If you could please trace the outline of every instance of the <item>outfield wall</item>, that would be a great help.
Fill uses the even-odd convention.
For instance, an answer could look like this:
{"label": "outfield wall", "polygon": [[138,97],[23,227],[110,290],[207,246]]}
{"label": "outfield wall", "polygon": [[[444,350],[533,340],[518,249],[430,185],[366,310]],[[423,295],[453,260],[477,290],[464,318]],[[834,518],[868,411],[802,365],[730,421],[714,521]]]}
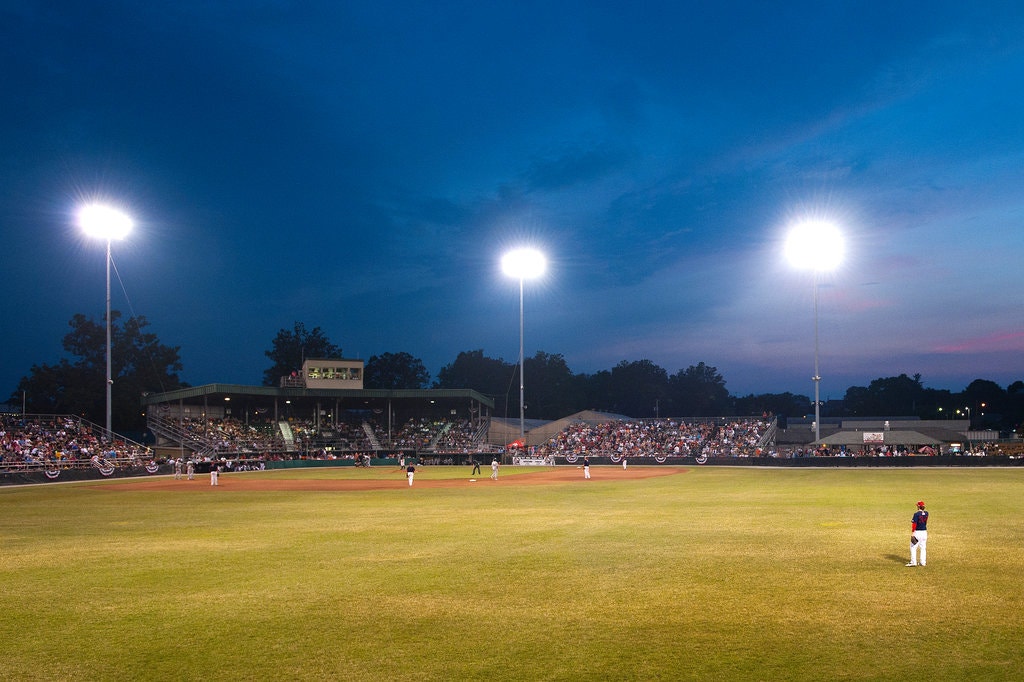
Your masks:
{"label": "outfield wall", "polygon": [[173,470],[170,464],[153,464],[146,466],[120,466],[102,470],[96,467],[74,467],[58,469],[47,471],[40,469],[32,469],[0,471],[0,487],[6,486],[109,479],[132,478],[172,474]]}

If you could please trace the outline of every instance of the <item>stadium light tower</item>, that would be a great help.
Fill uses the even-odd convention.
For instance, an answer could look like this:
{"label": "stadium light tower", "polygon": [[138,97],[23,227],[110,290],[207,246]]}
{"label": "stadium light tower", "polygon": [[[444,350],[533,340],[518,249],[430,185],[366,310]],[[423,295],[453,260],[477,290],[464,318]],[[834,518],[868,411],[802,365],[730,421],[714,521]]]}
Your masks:
{"label": "stadium light tower", "polygon": [[546,269],[546,259],[543,253],[533,248],[521,248],[506,253],[502,258],[501,263],[503,272],[508,276],[519,279],[520,316],[519,355],[520,392],[519,396],[520,408],[520,439],[525,445],[524,368],[525,363],[524,354],[524,279],[537,279],[543,275]]}
{"label": "stadium light tower", "polygon": [[791,265],[799,269],[812,270],[814,279],[813,292],[814,320],[814,393],[815,421],[815,441],[820,440],[820,384],[821,378],[819,370],[818,294],[820,274],[834,270],[841,263],[844,253],[844,242],[840,230],[831,222],[815,220],[810,220],[799,223],[792,227],[787,238],[785,248],[786,255]]}
{"label": "stadium light tower", "polygon": [[81,208],[78,213],[78,224],[87,235],[106,240],[106,414],[106,427],[108,438],[113,438],[112,425],[112,386],[111,299],[110,271],[111,267],[111,242],[115,239],[123,239],[133,227],[132,219],[117,209],[101,204],[90,204]]}

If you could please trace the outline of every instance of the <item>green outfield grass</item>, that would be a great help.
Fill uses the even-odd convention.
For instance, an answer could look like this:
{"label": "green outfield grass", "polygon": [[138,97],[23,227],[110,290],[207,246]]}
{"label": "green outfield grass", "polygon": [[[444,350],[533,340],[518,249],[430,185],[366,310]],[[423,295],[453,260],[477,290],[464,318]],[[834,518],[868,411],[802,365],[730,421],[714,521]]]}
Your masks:
{"label": "green outfield grass", "polygon": [[[1017,469],[790,469],[697,467],[669,477],[616,481],[617,467],[595,467],[595,479],[540,486],[517,485],[513,477],[537,475],[535,470],[503,468],[500,482],[489,482],[487,466],[477,485],[445,488],[404,485],[404,474],[392,469],[316,469],[224,475],[222,490],[203,485],[172,491],[129,491],[122,481],[0,488],[0,680],[1012,680],[1024,676],[1022,561],[1024,557],[1024,471]],[[396,488],[366,492],[232,492],[229,481],[242,478],[388,478]],[[927,568],[906,568],[911,515],[920,497],[932,512]],[[417,472],[417,482],[447,477],[469,478],[467,468],[435,467]]]}

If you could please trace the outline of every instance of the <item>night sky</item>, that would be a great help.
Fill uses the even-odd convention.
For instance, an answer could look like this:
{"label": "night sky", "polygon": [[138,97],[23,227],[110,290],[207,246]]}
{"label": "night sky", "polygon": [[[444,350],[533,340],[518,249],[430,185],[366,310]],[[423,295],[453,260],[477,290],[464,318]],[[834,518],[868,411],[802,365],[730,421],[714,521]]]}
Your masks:
{"label": "night sky", "polygon": [[1005,385],[1024,377],[1024,10],[1019,2],[286,2],[99,2],[0,2],[3,102],[0,112],[0,225],[3,249],[1,400],[35,364],[59,362],[68,322],[76,312],[103,319],[105,244],[84,237],[74,218],[81,203],[100,199],[122,207],[136,221],[133,233],[113,245],[113,309],[146,317],[163,344],[181,347],[184,382],[260,384],[273,336],[297,322],[319,328],[352,359],[405,351],[421,359],[433,375],[467,349],[516,363],[519,349],[519,283],[501,272],[501,254],[524,244],[544,250],[550,261],[545,278],[525,284],[525,352],[562,354],[574,373],[608,370],[621,361],[650,360],[671,373],[701,362],[718,368],[730,393],[813,392],[814,274],[793,268],[782,253],[787,228],[807,217],[832,221],[845,235],[845,255],[838,269],[818,279],[822,399],[880,377],[921,374],[925,387],[960,390],[977,377]]}

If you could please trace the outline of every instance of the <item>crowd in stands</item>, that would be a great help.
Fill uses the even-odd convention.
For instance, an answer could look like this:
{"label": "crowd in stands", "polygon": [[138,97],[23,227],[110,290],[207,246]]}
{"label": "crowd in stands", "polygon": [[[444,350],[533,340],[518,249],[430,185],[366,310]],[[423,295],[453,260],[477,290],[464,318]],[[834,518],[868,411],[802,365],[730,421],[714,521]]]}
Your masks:
{"label": "crowd in stands", "polygon": [[481,431],[470,420],[466,419],[450,423],[450,427],[440,433],[435,445],[435,450],[439,452],[460,453],[468,453],[474,451],[479,451]]}
{"label": "crowd in stands", "polygon": [[1024,442],[1019,442],[1012,443],[998,443],[990,445],[986,445],[982,454],[1000,456],[1006,456],[1018,458],[1024,458]]}
{"label": "crowd in stands", "polygon": [[478,428],[468,419],[455,420],[451,421],[442,419],[424,417],[410,420],[403,425],[392,441],[392,447],[396,449],[421,451],[426,450],[437,452],[458,453],[467,453],[479,450],[480,444],[476,439]]}
{"label": "crowd in stands", "polygon": [[313,420],[287,419],[288,438],[280,423],[268,419],[255,423],[243,423],[233,418],[173,418],[165,421],[172,426],[188,447],[206,454],[224,455],[232,453],[270,455],[277,459],[290,453],[299,456],[315,456],[321,458],[353,458],[358,453],[378,450],[467,453],[478,450],[481,445],[477,440],[479,429],[468,420],[454,420],[420,417],[407,420],[390,438],[386,429],[374,419],[343,420],[335,423],[317,425]]}
{"label": "crowd in stands", "polygon": [[[225,460],[352,459],[368,463],[380,450],[418,453],[421,462],[448,463],[488,448],[481,440],[481,427],[468,420],[418,416],[402,423],[390,437],[387,430],[374,420],[358,419],[318,426],[312,421],[289,419],[287,429],[271,419],[251,424],[232,419],[190,418],[172,420],[185,447],[196,461]],[[776,449],[761,443],[770,425],[769,417],[742,419],[713,419],[686,421],[676,419],[618,420],[573,423],[530,452],[534,456],[547,458],[564,457],[660,458],[673,457],[896,457],[937,453],[921,447],[880,444],[872,447],[806,446]],[[154,455],[145,447],[125,440],[108,441],[100,428],[76,417],[6,414],[0,414],[0,468],[8,469],[54,465],[62,467],[85,466],[107,460],[135,464],[149,463]],[[1024,457],[1024,444],[990,444],[971,445],[965,451],[948,454]]]}
{"label": "crowd in stands", "polygon": [[[371,450],[374,446],[361,421],[341,421],[335,424],[323,425],[318,428],[313,420],[291,419],[289,423],[295,449],[302,451],[321,449],[348,451],[365,450]],[[377,430],[371,424],[371,430],[376,438]],[[272,427],[280,431],[276,424]]]}
{"label": "crowd in stands", "polygon": [[855,447],[843,445],[808,445],[801,447],[788,447],[780,448],[777,456],[788,458],[823,457],[900,457],[918,454],[936,454],[932,448],[919,453],[918,449],[904,445],[883,445],[871,447]]}
{"label": "crowd in stands", "polygon": [[270,423],[246,424],[234,419],[216,419],[186,418],[180,420],[174,419],[174,425],[183,430],[186,444],[202,444],[212,453],[254,453],[283,448],[283,440],[279,431]]}
{"label": "crowd in stands", "polygon": [[649,420],[613,420],[597,423],[578,422],[570,425],[536,450],[537,456],[610,456],[632,458],[671,456],[681,457],[694,456],[762,456],[758,442],[769,424],[760,419],[719,421],[715,420],[688,422],[672,419]]}
{"label": "crowd in stands", "polygon": [[9,469],[43,465],[72,466],[90,466],[98,460],[124,461],[128,463],[142,463],[149,460],[151,453],[144,446],[120,439],[111,441],[104,437],[100,428],[76,417],[67,416],[0,414],[0,467]]}
{"label": "crowd in stands", "polygon": [[[762,437],[771,424],[767,416],[760,419],[707,420],[688,422],[671,419],[639,420],[613,420],[597,423],[578,422],[570,425],[534,451],[537,456],[576,457],[588,456],[621,458],[668,457],[757,457],[780,458],[829,457],[898,457],[941,454],[937,447],[882,444],[869,447],[814,445],[779,448],[761,443]],[[945,454],[969,456],[1003,456],[1016,457],[1024,455],[1024,444],[977,443],[963,450],[941,452]]]}
{"label": "crowd in stands", "polygon": [[393,447],[402,450],[421,450],[429,448],[440,427],[434,425],[434,421],[426,417],[411,419],[399,428],[392,440]]}

